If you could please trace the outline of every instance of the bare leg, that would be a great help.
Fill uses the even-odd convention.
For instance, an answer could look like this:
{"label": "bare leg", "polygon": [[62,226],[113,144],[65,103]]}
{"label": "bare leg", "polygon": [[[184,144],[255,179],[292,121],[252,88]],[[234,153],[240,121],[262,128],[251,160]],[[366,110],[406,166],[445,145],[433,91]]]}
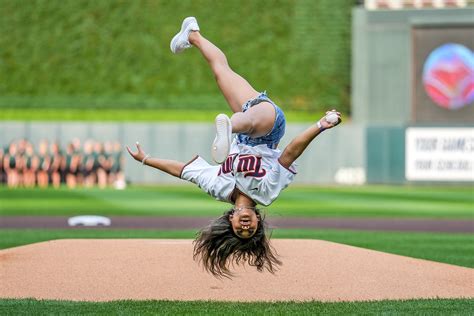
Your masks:
{"label": "bare leg", "polygon": [[189,36],[189,42],[199,49],[209,64],[213,72],[219,87],[233,112],[242,112],[241,106],[248,100],[256,97],[258,93],[246,80],[232,70],[229,65],[226,57],[222,51],[198,32],[191,32]]}
{"label": "bare leg", "polygon": [[66,177],[66,183],[68,188],[72,189],[76,187],[76,180],[74,175],[72,174],[67,174]]}
{"label": "bare leg", "polygon": [[101,168],[99,168],[97,172],[97,182],[100,188],[106,188],[107,184],[107,175],[105,170]]}
{"label": "bare leg", "polygon": [[46,172],[43,170],[38,173],[38,183],[39,187],[43,188],[47,187],[49,183],[48,182],[49,180],[47,172]]}
{"label": "bare leg", "polygon": [[54,188],[59,188],[60,186],[60,176],[59,172],[53,172],[52,175],[52,183]]}
{"label": "bare leg", "polygon": [[259,93],[243,78],[231,69],[223,52],[212,43],[205,38],[198,32],[191,32],[189,36],[189,42],[199,49],[209,64],[213,72],[219,87],[234,114],[231,118],[233,133],[244,133],[254,137],[258,137],[263,136],[269,133],[273,127],[276,114],[272,104],[267,102],[263,102],[257,106],[251,108],[243,114],[241,106],[250,99],[257,97]]}

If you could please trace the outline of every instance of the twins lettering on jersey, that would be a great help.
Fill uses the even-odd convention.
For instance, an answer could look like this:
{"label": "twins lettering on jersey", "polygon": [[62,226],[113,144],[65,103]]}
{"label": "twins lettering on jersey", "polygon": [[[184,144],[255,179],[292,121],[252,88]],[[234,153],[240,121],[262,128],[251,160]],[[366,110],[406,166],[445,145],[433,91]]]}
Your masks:
{"label": "twins lettering on jersey", "polygon": [[244,177],[253,177],[260,178],[266,176],[266,169],[262,168],[261,157],[249,154],[242,154],[238,155],[236,154],[232,154],[227,157],[226,161],[222,164],[220,169],[218,175],[230,173],[234,174],[233,173],[233,166],[236,158],[238,160],[236,172],[244,173]]}
{"label": "twins lettering on jersey", "polygon": [[234,160],[237,155],[238,154],[232,154],[227,157],[227,159],[222,164],[220,169],[218,175],[231,173],[232,172]]}

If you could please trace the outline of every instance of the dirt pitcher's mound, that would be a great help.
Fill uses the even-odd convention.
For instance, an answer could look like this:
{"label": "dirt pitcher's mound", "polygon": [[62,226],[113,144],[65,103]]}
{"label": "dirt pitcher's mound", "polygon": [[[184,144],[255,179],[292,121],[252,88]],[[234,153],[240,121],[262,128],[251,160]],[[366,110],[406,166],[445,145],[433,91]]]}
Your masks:
{"label": "dirt pitcher's mound", "polygon": [[192,259],[192,242],[188,240],[161,240],[126,239],[120,240],[60,240],[13,248],[0,251],[0,298],[26,298],[101,301],[125,299],[143,300],[148,299],[246,301],[290,300],[346,301],[423,298],[445,298],[474,297],[474,269],[399,256],[330,242],[315,240],[273,240],[273,244],[279,253],[284,264],[277,274],[259,273],[250,267],[239,267],[235,278],[231,280],[219,280],[205,273]]}

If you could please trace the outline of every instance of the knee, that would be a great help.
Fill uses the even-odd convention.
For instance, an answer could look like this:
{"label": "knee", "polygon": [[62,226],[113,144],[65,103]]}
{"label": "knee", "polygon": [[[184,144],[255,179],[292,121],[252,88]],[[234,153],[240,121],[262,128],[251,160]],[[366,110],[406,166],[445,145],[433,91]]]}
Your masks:
{"label": "knee", "polygon": [[233,131],[235,133],[242,133],[247,134],[249,135],[253,133],[255,126],[256,123],[253,118],[246,113],[241,112],[237,112],[232,115],[231,120]]}
{"label": "knee", "polygon": [[247,112],[250,117],[251,123],[251,133],[250,131],[252,137],[261,137],[266,135],[271,132],[273,128],[276,114],[273,105],[267,102],[264,102],[253,107]]}

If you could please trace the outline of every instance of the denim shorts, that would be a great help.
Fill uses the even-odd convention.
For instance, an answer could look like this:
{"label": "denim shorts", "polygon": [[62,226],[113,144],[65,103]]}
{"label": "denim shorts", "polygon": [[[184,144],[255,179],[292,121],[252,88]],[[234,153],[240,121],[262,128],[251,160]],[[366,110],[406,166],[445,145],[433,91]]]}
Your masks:
{"label": "denim shorts", "polygon": [[269,102],[274,106],[276,114],[274,125],[271,131],[267,135],[260,137],[256,138],[252,138],[245,134],[241,133],[237,134],[237,139],[238,143],[245,144],[251,146],[255,146],[263,144],[266,144],[269,149],[275,149],[283,136],[285,132],[286,120],[283,112],[272,100],[268,98],[266,92],[263,92],[255,98],[250,100],[245,103],[242,107],[243,112],[245,112],[250,108],[262,102]]}

